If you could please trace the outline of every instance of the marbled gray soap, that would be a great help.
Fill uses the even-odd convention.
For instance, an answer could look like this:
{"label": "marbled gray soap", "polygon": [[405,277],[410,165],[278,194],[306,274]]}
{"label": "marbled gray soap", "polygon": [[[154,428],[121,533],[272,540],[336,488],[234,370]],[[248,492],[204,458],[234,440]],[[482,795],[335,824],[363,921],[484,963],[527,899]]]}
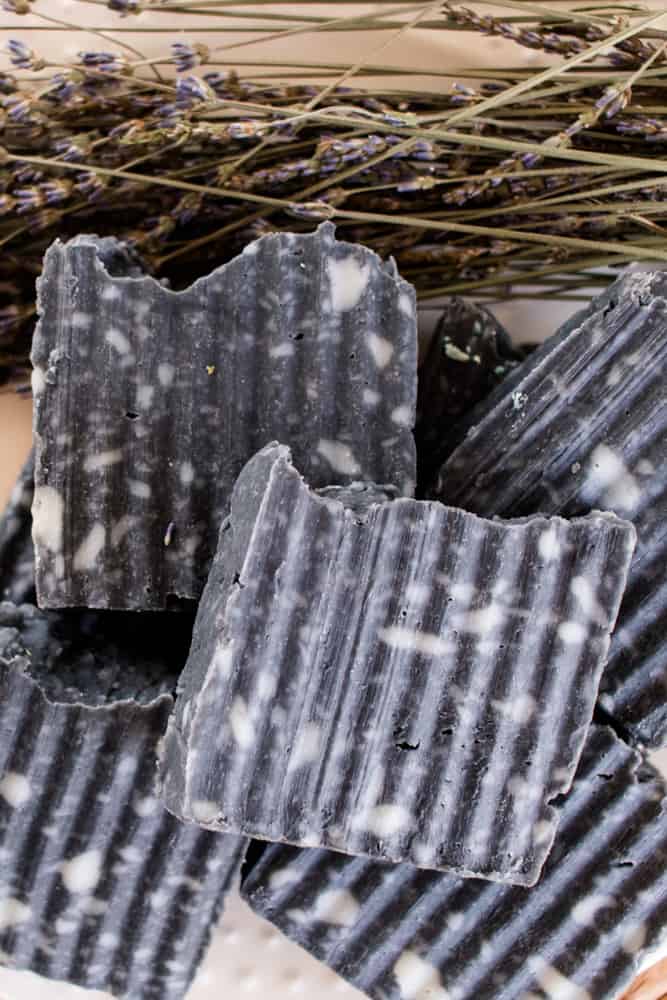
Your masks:
{"label": "marbled gray soap", "polygon": [[568,790],[593,711],[600,676],[634,545],[634,528],[610,514],[572,521],[536,518],[514,523],[491,522],[440,504],[403,499],[382,502],[373,492],[352,507],[311,491],[291,463],[288,448],[274,444],[263,449],[246,465],[234,489],[231,509],[196,619],[191,650],[164,745],[161,772],[165,802],[176,815],[214,829],[309,846],[325,846],[351,853],[523,884],[535,882],[551,845],[559,813],[553,798]]}
{"label": "marbled gray soap", "polygon": [[32,523],[31,512],[34,490],[34,455],[32,452],[19,476],[7,505],[0,518],[0,601],[7,600],[18,604],[35,601],[35,584],[34,553],[31,532]]}
{"label": "marbled gray soap", "polygon": [[555,843],[538,885],[528,889],[421,871],[407,865],[388,865],[320,850],[304,850],[271,844],[242,886],[251,908],[375,1000],[617,1000],[643,961],[667,936],[667,790],[661,777],[646,764],[638,768],[640,757],[605,727],[592,726],[572,790],[565,801]]}
{"label": "marbled gray soap", "polygon": [[502,326],[488,310],[455,297],[445,303],[427,353],[419,367],[416,435],[418,458],[418,477],[421,484],[430,485],[444,458],[458,443],[457,428],[462,417],[491,392],[523,358],[521,351],[513,347],[509,336]]}
{"label": "marbled gray soap", "polygon": [[[168,634],[184,616],[166,615],[164,643],[152,654],[125,633],[125,657],[114,651],[113,638],[105,640],[101,614],[60,614],[0,603],[0,964],[114,994],[127,1000],[181,1000],[193,979],[231,880],[237,875],[245,848],[243,839],[216,835],[178,822],[162,807],[154,787],[157,749],[172,705],[172,694],[183,644]],[[111,614],[108,630],[122,646],[121,619],[137,621],[136,616]]]}
{"label": "marbled gray soap", "polygon": [[314,486],[341,485],[357,480],[394,483],[403,495],[412,495],[415,480],[416,310],[414,289],[369,249],[337,241],[331,223],[310,234],[273,233],[249,245],[241,255],[177,294],[147,276],[137,277],[135,264],[115,242],[84,236],[63,245],[57,240],[47,252],[38,290],[40,319],[33,346],[36,444],[37,448],[35,518],[38,598],[42,607],[78,606],[159,610],[169,605],[170,595],[196,599],[201,593],[234,482],[245,462],[261,447],[277,437],[287,442]]}
{"label": "marbled gray soap", "polygon": [[638,535],[637,548],[602,684],[601,705],[639,742],[655,746],[667,742],[667,408],[667,274],[628,272],[529,358],[470,416],[468,436],[443,465],[435,497],[485,515],[515,516],[536,512],[576,516],[595,508],[612,510],[635,523]]}

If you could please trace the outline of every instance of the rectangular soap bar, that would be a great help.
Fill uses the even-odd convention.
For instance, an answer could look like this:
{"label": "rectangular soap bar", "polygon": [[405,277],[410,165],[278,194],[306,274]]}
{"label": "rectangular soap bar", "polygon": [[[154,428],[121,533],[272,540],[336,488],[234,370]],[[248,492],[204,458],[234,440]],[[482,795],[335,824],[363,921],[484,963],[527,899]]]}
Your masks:
{"label": "rectangular soap bar", "polygon": [[667,274],[627,272],[587,309],[573,318],[521,366],[470,416],[467,436],[443,464],[433,496],[486,516],[516,516],[536,512],[576,516],[596,508],[613,511],[635,523],[639,540],[602,684],[601,704],[636,741],[657,747],[667,741],[667,512]]}
{"label": "rectangular soap bar", "polygon": [[334,226],[325,223],[312,234],[272,233],[247,246],[242,254],[179,293],[146,276],[137,276],[136,264],[115,240],[81,236],[48,249],[38,289],[39,321],[33,345],[36,455],[36,491],[34,509],[38,598],[41,607],[79,606],[159,610],[169,606],[170,597],[199,598],[235,480],[248,458],[275,437],[287,442],[315,487],[362,480],[396,484],[404,495],[413,494],[416,471],[414,438],[417,349],[415,293],[411,286],[369,249],[335,240]]}
{"label": "rectangular soap bar", "polygon": [[188,635],[185,615],[163,615],[160,629],[148,619],[140,630],[135,615],[41,612],[33,607],[1,603],[0,612],[0,963],[131,1000],[181,1000],[192,981],[231,881],[238,873],[246,844],[241,838],[218,836],[178,822],[162,806],[155,793],[155,760],[172,702],[171,694]]}
{"label": "rectangular soap bar", "polygon": [[179,816],[214,829],[309,846],[326,846],[350,853],[522,884],[534,883],[549,850],[558,820],[557,796],[568,790],[591,718],[600,677],[634,545],[634,528],[611,514],[571,521],[537,518],[515,523],[490,522],[434,502],[383,499],[376,491],[357,497],[312,492],[292,465],[287,447],[267,446],[246,465],[235,487],[231,509],[195,623],[192,647],[166,737],[161,771],[167,807]]}
{"label": "rectangular soap bar", "polygon": [[9,501],[0,518],[0,601],[6,600],[19,604],[26,602],[35,603],[35,581],[34,552],[31,534],[32,522],[31,513],[34,491],[34,454],[31,453],[17,480]]}
{"label": "rectangular soap bar", "polygon": [[416,870],[407,865],[393,866],[328,852],[270,845],[244,883],[242,892],[253,910],[375,1000],[617,1000],[645,958],[667,940],[667,790],[660,776],[648,765],[639,766],[639,756],[605,727],[592,726],[572,790],[565,801],[555,843],[538,885],[528,889]]}

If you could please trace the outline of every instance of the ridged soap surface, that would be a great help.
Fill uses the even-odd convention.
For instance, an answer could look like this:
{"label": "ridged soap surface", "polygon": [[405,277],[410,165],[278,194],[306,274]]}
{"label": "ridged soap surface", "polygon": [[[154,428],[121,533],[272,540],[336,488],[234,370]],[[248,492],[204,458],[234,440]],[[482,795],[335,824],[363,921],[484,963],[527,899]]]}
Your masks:
{"label": "ridged soap surface", "polygon": [[0,601],[10,601],[18,604],[35,601],[35,579],[34,554],[31,532],[32,523],[31,512],[34,490],[34,455],[31,454],[19,476],[6,507],[0,516]]}
{"label": "ridged soap surface", "polygon": [[617,1000],[644,958],[666,938],[667,924],[667,789],[656,772],[644,765],[637,772],[638,756],[608,729],[593,726],[571,791],[565,801],[555,843],[538,885],[530,889],[508,886],[342,856],[325,850],[303,850],[271,844],[244,883],[243,894],[255,911],[375,1000]]}
{"label": "ridged soap surface", "polygon": [[199,598],[235,480],[243,465],[260,447],[277,438],[290,444],[301,467],[316,487],[363,480],[394,484],[406,496],[414,490],[417,339],[414,289],[399,277],[394,266],[363,247],[337,241],[331,223],[308,235],[280,233],[260,238],[240,255],[180,293],[171,291],[150,277],[140,276],[132,260],[114,240],[83,236],[64,244],[56,241],[47,252],[38,290],[40,319],[33,346],[36,446],[36,493],[34,509],[38,594],[41,607],[80,606],[158,610],[168,605],[170,596]]}
{"label": "ridged soap surface", "polygon": [[166,738],[162,766],[165,800],[172,812],[210,827],[268,839],[338,850],[524,884],[535,882],[552,842],[559,813],[550,800],[568,790],[592,714],[599,680],[634,544],[633,527],[609,514],[573,521],[537,518],[521,523],[494,523],[439,504],[402,499],[352,508],[311,491],[291,464],[287,448],[269,445],[247,464],[234,490],[231,512],[196,619],[192,648]]}
{"label": "ridged soap surface", "polygon": [[596,509],[612,510],[635,523],[639,540],[602,684],[601,704],[638,741],[655,747],[667,742],[667,403],[667,275],[629,272],[539,349],[469,416],[467,437],[444,463],[434,496],[486,516],[513,516],[539,512],[570,517]]}
{"label": "ridged soap surface", "polygon": [[[216,835],[179,823],[162,806],[155,792],[155,759],[173,699],[168,694],[160,694],[151,671],[145,672],[143,686],[133,664],[125,660],[138,700],[131,700],[122,687],[128,678],[121,675],[118,698],[108,677],[90,675],[86,685],[84,653],[71,671],[66,654],[59,653],[63,635],[55,634],[51,617],[27,606],[0,605],[0,963],[18,969],[27,969],[53,979],[107,991],[125,1000],[181,1000],[193,979],[227,889],[238,871],[245,844],[240,838]],[[161,690],[173,683],[167,676]]]}

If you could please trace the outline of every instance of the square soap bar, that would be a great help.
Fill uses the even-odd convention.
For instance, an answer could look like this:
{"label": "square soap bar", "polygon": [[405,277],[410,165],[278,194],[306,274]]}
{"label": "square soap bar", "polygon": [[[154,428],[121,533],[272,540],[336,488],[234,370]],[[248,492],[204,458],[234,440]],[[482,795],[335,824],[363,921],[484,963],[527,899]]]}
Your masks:
{"label": "square soap bar", "polygon": [[175,814],[209,828],[295,844],[325,846],[350,853],[521,884],[534,883],[551,846],[559,815],[554,798],[569,789],[588,726],[634,543],[634,528],[610,514],[573,521],[537,518],[514,523],[491,522],[441,504],[360,494],[355,504],[311,491],[292,465],[287,447],[267,446],[247,464],[238,481],[194,629],[192,647],[166,737],[161,771],[166,804]]}
{"label": "square soap bar", "polygon": [[242,838],[216,835],[179,822],[162,807],[155,789],[155,760],[172,702],[171,693],[188,638],[187,616],[174,614],[136,630],[136,615],[41,612],[33,607],[1,603],[0,612],[0,964],[135,1000],[182,1000],[193,978],[230,884],[238,874],[246,843]]}
{"label": "square soap bar", "polygon": [[253,910],[375,1000],[617,1000],[641,966],[667,942],[667,790],[661,777],[609,729],[592,726],[572,790],[565,801],[555,843],[538,885],[528,889],[379,863],[325,851],[270,845],[244,882],[243,893]]}
{"label": "square soap bar", "polygon": [[486,516],[520,516],[536,512],[574,517],[596,508],[613,511],[634,523],[639,539],[601,687],[601,705],[637,742],[658,747],[667,741],[667,578],[664,571],[667,555],[667,274],[628,272],[521,365],[467,418],[468,434],[443,464],[434,497]]}
{"label": "square soap bar", "polygon": [[84,236],[49,247],[38,289],[39,321],[33,345],[36,454],[34,525],[37,559],[37,592],[40,606],[163,610],[173,597],[197,599],[201,594],[235,479],[248,458],[275,437],[288,443],[312,483],[317,487],[363,480],[396,484],[402,494],[412,495],[416,472],[413,430],[416,402],[417,339],[414,289],[369,249],[336,240],[333,225],[324,224],[312,234],[272,233],[247,246],[242,254],[179,293],[137,272],[136,263],[117,241]]}

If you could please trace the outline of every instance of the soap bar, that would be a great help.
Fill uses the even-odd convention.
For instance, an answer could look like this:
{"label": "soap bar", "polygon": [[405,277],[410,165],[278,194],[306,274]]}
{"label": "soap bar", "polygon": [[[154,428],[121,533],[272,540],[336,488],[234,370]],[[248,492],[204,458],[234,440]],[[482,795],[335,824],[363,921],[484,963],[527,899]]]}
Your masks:
{"label": "soap bar", "polygon": [[142,632],[135,615],[68,612],[61,614],[3,602],[0,611],[0,963],[131,1000],[181,1000],[196,971],[231,880],[238,874],[246,843],[240,838],[220,836],[178,822],[163,808],[155,791],[155,759],[172,702],[171,693],[187,637],[184,615],[165,615],[162,633],[147,621]]}
{"label": "soap bar", "polygon": [[536,518],[517,523],[496,523],[432,502],[399,499],[381,502],[377,492],[353,507],[310,490],[291,463],[288,448],[274,444],[260,451],[245,467],[234,489],[231,509],[196,620],[192,646],[165,741],[161,770],[166,806],[178,816],[217,830],[364,855],[524,884],[535,882],[552,842],[559,812],[553,798],[568,790],[592,714],[600,677],[634,545],[634,528],[610,514],[571,521]]}
{"label": "soap bar", "polygon": [[417,870],[407,865],[391,866],[321,850],[306,850],[270,845],[244,883],[243,894],[254,910],[375,1000],[541,1000],[617,1000],[645,957],[667,939],[667,790],[660,776],[648,765],[639,765],[639,756],[605,727],[592,726],[572,790],[565,802],[555,843],[538,885],[529,889]]}
{"label": "soap bar", "polygon": [[31,532],[32,523],[31,512],[34,489],[34,455],[32,452],[19,476],[7,505],[0,518],[0,601],[7,600],[18,604],[35,601],[35,584],[34,553]]}
{"label": "soap bar", "polygon": [[638,535],[637,548],[602,684],[601,704],[635,741],[656,747],[667,741],[667,576],[663,570],[667,561],[667,274],[628,272],[519,367],[469,418],[468,435],[443,465],[434,496],[486,516],[516,516],[536,512],[576,516],[595,508],[611,510],[635,523]]}
{"label": "soap bar", "polygon": [[513,348],[509,334],[488,310],[455,297],[446,302],[427,351],[419,369],[416,435],[420,483],[429,483],[442,461],[458,442],[457,431],[461,418],[490,393],[524,357],[520,350]]}
{"label": "soap bar", "polygon": [[393,262],[384,263],[369,249],[335,240],[334,226],[325,223],[312,234],[272,233],[247,246],[242,254],[179,293],[146,276],[137,276],[135,262],[114,242],[82,235],[65,244],[56,241],[47,252],[38,289],[39,322],[33,346],[36,449],[35,539],[37,554],[37,589],[40,606],[163,610],[174,596],[193,599],[200,596],[235,479],[248,458],[275,437],[287,442],[314,486],[343,485],[358,480],[395,483],[403,495],[413,494],[416,470],[413,430],[416,402],[416,309],[414,289],[399,277]]}

